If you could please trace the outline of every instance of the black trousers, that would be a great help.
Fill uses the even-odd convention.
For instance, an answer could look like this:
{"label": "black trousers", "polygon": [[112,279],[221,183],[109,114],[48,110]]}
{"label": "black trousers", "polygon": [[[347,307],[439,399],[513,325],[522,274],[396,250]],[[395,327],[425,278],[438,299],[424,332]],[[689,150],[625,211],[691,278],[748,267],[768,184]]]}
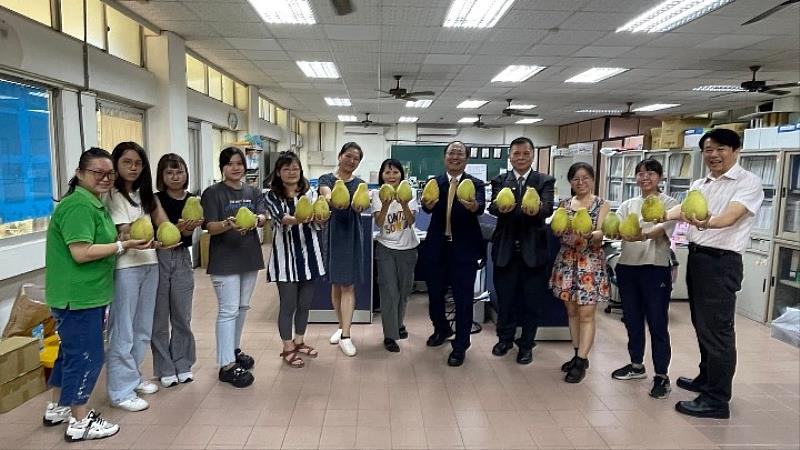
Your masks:
{"label": "black trousers", "polygon": [[533,347],[539,321],[541,302],[547,293],[547,274],[544,266],[533,268],[528,267],[523,260],[519,252],[514,252],[512,258],[506,266],[502,267],[495,266],[493,278],[497,299],[498,314],[496,332],[500,342],[508,343],[513,342],[517,326],[521,327],[522,331],[521,338],[516,342],[520,348],[529,349]]}
{"label": "black trousers", "polygon": [[470,335],[473,319],[474,285],[477,267],[477,262],[459,262],[454,259],[453,254],[454,248],[452,243],[446,243],[445,260],[435,263],[428,264],[427,284],[429,300],[429,314],[435,332],[448,333],[452,330],[445,314],[445,298],[448,286],[452,288],[453,298],[455,306],[455,338],[452,343],[453,349],[458,350],[466,350],[470,345]]}
{"label": "black trousers", "polygon": [[739,253],[691,244],[687,267],[687,283],[692,323],[696,332],[700,353],[699,374],[695,380],[702,388],[702,396],[719,403],[728,403],[732,395],[732,382],[736,366],[736,348],[734,324],[736,293],[741,287],[743,275],[742,257]]}

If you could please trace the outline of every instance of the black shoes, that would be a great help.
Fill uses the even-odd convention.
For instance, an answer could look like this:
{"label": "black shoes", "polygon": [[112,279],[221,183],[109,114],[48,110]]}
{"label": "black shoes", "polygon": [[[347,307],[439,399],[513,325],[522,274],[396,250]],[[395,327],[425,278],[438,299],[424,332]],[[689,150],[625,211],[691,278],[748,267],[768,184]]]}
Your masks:
{"label": "black shoes", "polygon": [[437,331],[432,334],[427,340],[426,345],[430,347],[437,347],[445,343],[448,338],[454,334],[451,330],[447,330],[449,331],[443,333]]}
{"label": "black shoes", "polygon": [[[576,356],[575,355],[572,359],[562,364],[561,369],[562,372],[569,372],[569,371],[574,365],[577,359],[581,359]],[[585,360],[585,369],[589,369],[589,363],[588,359]]]}
{"label": "black shoes", "polygon": [[383,344],[386,350],[390,352],[400,352],[400,348],[395,340],[389,338],[385,338],[383,342]]}
{"label": "black shoes", "polygon": [[686,377],[679,377],[676,384],[680,388],[693,392],[701,393],[702,391],[701,385],[695,381],[697,379],[693,379]]}
{"label": "black shoes", "polygon": [[565,382],[570,383],[579,383],[585,376],[586,370],[588,367],[588,359],[584,359],[576,356],[574,360],[565,377]]}
{"label": "black shoes", "polygon": [[533,358],[532,349],[530,348],[520,348],[515,361],[519,364],[526,365],[531,363]]}
{"label": "black shoes", "polygon": [[691,401],[681,401],[676,403],[675,408],[680,413],[691,416],[701,418],[707,418],[728,419],[730,415],[729,405],[710,400],[701,395]]}
{"label": "black shoes", "polygon": [[668,397],[671,390],[670,381],[668,377],[662,376],[655,376],[653,380],[653,385],[650,391],[649,395],[654,398],[659,399],[663,399]]}
{"label": "black shoes", "polygon": [[236,363],[228,369],[220,368],[218,377],[220,381],[229,383],[238,388],[243,388],[251,385],[254,381],[253,375],[237,363]]}
{"label": "black shoes", "polygon": [[400,339],[407,339],[409,335],[404,325],[399,329],[399,335]]}
{"label": "black shoes", "polygon": [[492,349],[492,354],[495,356],[503,356],[507,354],[509,350],[513,349],[513,343],[509,342],[502,342],[502,341],[495,344]]}
{"label": "black shoes", "polygon": [[619,380],[624,380],[639,379],[646,378],[646,371],[644,367],[635,368],[631,363],[625,366],[612,372],[612,378]]}
{"label": "black shoes", "polygon": [[238,365],[245,370],[251,370],[254,366],[255,362],[254,359],[237,348],[234,350],[237,365]]}
{"label": "black shoes", "polygon": [[447,362],[448,366],[457,367],[463,365],[465,358],[466,350],[453,349],[448,358]]}

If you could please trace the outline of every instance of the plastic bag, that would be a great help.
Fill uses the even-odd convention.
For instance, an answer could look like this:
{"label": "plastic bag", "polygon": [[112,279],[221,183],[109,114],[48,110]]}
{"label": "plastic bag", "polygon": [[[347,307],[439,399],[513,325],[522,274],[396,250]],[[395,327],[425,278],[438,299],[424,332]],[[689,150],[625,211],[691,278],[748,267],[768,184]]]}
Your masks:
{"label": "plastic bag", "polygon": [[25,283],[20,286],[17,296],[12,307],[9,320],[2,334],[3,338],[14,336],[20,336],[31,337],[34,329],[39,325],[43,325],[44,331],[44,336],[52,335],[55,331],[55,321],[52,317],[48,306],[45,301],[44,288],[30,283]]}
{"label": "plastic bag", "polygon": [[794,308],[787,308],[785,312],[771,323],[771,335],[772,337],[800,348],[800,309]]}

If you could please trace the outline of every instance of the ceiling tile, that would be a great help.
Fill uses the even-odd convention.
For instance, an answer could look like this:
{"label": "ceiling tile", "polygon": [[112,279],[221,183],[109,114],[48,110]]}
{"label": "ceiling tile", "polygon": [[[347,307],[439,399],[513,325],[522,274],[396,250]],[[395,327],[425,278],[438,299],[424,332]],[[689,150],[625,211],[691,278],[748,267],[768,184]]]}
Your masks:
{"label": "ceiling tile", "polygon": [[379,26],[357,25],[324,25],[324,30],[328,38],[332,40],[356,41],[367,40],[379,40],[381,35]]}
{"label": "ceiling tile", "polygon": [[279,51],[282,50],[277,40],[273,39],[240,38],[227,38],[227,41],[235,48],[241,50]]}
{"label": "ceiling tile", "polygon": [[768,36],[746,35],[724,35],[703,42],[695,46],[695,48],[717,49],[732,49],[741,48],[755,44],[768,39]]}
{"label": "ceiling tile", "polygon": [[257,23],[253,22],[249,23],[227,22],[219,22],[211,21],[205,23],[203,27],[209,27],[224,37],[251,38],[273,38],[263,23]]}
{"label": "ceiling tile", "polygon": [[631,50],[634,47],[611,47],[591,46],[587,46],[572,55],[574,57],[617,57]]}
{"label": "ceiling tile", "polygon": [[282,51],[268,51],[246,50],[239,51],[248,58],[255,61],[290,61],[289,55]]}
{"label": "ceiling tile", "polygon": [[470,59],[470,55],[444,54],[428,54],[424,59],[424,64],[464,64]]}

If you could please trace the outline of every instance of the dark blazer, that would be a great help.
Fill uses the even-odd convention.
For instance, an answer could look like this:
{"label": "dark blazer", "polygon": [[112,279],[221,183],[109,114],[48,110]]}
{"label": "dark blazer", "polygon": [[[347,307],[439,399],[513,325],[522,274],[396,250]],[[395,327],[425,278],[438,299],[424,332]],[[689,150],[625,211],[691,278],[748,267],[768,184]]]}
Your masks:
{"label": "dark blazer", "polygon": [[[555,178],[531,169],[526,182],[526,187],[535,187],[541,199],[541,205],[538,215],[532,216],[523,213],[520,204],[525,191],[518,189],[518,184],[513,170],[503,174],[499,175],[491,180],[492,194],[492,202],[487,211],[497,217],[497,223],[492,238],[492,258],[495,265],[499,267],[505,267],[511,259],[517,242],[519,242],[522,258],[527,266],[533,268],[545,265],[548,260],[547,233],[545,219],[551,215],[553,211]],[[494,202],[498,194],[503,187],[509,187],[515,194],[517,205],[511,212],[500,214]]]}
{"label": "dark blazer", "polygon": [[[478,218],[485,211],[485,184],[486,183],[464,172],[460,180],[467,178],[471,179],[475,185],[478,208],[475,213],[468,211],[455,197],[451,213],[451,229],[453,244],[454,257],[456,261],[466,263],[476,263],[480,259],[484,259],[486,246],[483,240]],[[449,186],[449,178],[447,173],[436,177],[440,192],[439,200],[432,209],[427,209],[423,204],[423,209],[432,215],[425,240],[425,251],[424,255],[430,262],[441,262],[445,257],[445,236],[447,205]]]}

